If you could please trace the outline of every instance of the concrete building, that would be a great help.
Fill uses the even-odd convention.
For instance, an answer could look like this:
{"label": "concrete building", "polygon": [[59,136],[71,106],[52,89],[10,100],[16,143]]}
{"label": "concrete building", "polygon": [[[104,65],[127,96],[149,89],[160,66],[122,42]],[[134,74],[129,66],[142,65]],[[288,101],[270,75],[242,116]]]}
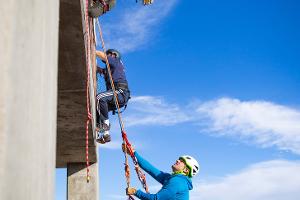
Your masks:
{"label": "concrete building", "polygon": [[7,1],[1,0],[0,7],[1,18],[0,43],[0,159],[0,200],[53,200],[55,195],[54,187],[55,181],[55,167],[64,167],[68,168],[68,199],[77,200],[89,199],[94,200],[98,199],[98,176],[97,153],[91,130],[89,132],[89,151],[91,182],[86,184],[85,161],[85,122],[87,118],[86,103],[86,73],[84,36],[85,30],[84,12],[85,0],[42,0],[13,0]]}

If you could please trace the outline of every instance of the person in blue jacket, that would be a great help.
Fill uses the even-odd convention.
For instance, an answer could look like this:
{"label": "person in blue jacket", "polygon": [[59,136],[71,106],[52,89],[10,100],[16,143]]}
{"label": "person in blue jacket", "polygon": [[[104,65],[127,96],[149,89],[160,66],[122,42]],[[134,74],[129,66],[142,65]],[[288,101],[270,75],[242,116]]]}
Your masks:
{"label": "person in blue jacket", "polygon": [[133,152],[136,157],[141,168],[145,171],[161,184],[162,184],[162,188],[155,194],[146,193],[140,190],[135,190],[137,189],[131,187],[126,189],[127,195],[134,195],[140,199],[145,200],[189,200],[189,190],[193,190],[192,180],[190,179],[199,172],[200,168],[198,163],[193,157],[186,155],[180,157],[176,161],[172,166],[172,174],[163,172],[156,168],[143,158],[132,148]]}

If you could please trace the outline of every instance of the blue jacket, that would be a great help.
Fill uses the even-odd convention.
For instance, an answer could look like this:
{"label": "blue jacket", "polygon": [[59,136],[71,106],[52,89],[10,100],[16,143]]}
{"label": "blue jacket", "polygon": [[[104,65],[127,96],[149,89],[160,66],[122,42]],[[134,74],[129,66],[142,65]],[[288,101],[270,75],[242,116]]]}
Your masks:
{"label": "blue jacket", "polygon": [[162,184],[162,187],[158,193],[154,194],[152,194],[146,193],[138,189],[135,195],[135,196],[143,200],[188,200],[189,198],[189,192],[193,187],[192,182],[190,178],[182,174],[178,174],[174,175],[160,171],[149,163],[149,162],[144,159],[135,151],[135,155],[141,168],[144,170],[160,183]]}

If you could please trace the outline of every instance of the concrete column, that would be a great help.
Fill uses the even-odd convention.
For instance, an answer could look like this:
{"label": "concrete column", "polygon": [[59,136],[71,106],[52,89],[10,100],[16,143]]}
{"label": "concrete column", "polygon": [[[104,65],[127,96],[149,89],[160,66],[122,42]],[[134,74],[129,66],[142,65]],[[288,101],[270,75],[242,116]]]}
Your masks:
{"label": "concrete column", "polygon": [[90,179],[89,183],[87,183],[86,174],[86,164],[84,163],[69,163],[67,167],[68,181],[68,190],[67,192],[68,198],[66,199],[71,200],[98,200],[98,164],[96,163],[92,164],[89,168],[90,172]]}
{"label": "concrete column", "polygon": [[57,82],[58,27],[59,5],[59,0],[12,0],[6,1],[2,0],[0,3],[0,11],[1,15],[0,22],[1,26],[0,33],[0,148],[0,200],[53,200],[55,193],[54,189],[55,171],[56,122]]}

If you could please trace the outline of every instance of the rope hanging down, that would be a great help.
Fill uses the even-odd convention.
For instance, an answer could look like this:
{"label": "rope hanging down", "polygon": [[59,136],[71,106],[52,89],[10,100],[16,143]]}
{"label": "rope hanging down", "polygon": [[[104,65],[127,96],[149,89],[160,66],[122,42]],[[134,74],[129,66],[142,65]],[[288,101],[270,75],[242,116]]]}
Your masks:
{"label": "rope hanging down", "polygon": [[[105,56],[105,60],[109,77],[111,83],[111,87],[113,91],[114,97],[114,102],[118,112],[118,116],[120,128],[121,130],[124,147],[125,151],[124,150],[125,162],[125,173],[127,185],[128,189],[130,186],[130,171],[128,163],[127,148],[128,147],[132,147],[128,140],[127,135],[125,131],[124,124],[122,118],[118,101],[117,93],[116,92],[114,82],[112,78],[110,66],[106,54],[104,54]],[[148,191],[148,187],[146,183],[146,179],[145,175],[141,170],[138,164],[137,159],[134,155],[132,151],[129,153],[131,157],[135,166],[135,170],[139,179],[143,186],[143,187],[147,193]],[[96,19],[97,24],[100,35],[102,46],[103,51],[106,52],[105,44],[104,41],[101,27],[98,19]],[[128,195],[130,200],[135,199],[130,195]],[[132,149],[131,148],[128,149],[130,150]]]}
{"label": "rope hanging down", "polygon": [[90,68],[91,48],[91,41],[90,37],[92,34],[90,31],[90,22],[91,22],[88,14],[88,10],[89,0],[86,0],[85,5],[85,31],[84,36],[86,48],[86,71],[87,75],[86,86],[86,106],[87,112],[86,129],[85,140],[86,138],[85,144],[86,144],[85,148],[86,158],[86,167],[87,173],[86,178],[88,183],[90,181],[89,168],[89,123],[90,123],[92,119],[92,115],[90,111],[90,95],[89,91],[90,77],[90,73],[89,66]]}

